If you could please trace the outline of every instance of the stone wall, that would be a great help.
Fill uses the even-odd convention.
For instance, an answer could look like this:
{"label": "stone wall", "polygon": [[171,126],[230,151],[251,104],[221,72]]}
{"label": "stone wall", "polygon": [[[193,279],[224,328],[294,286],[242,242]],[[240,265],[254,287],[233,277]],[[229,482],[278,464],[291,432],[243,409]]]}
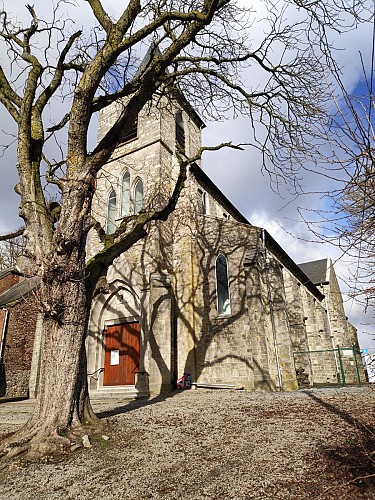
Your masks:
{"label": "stone wall", "polygon": [[[93,201],[92,213],[105,230],[106,226],[108,199],[112,189],[116,191],[117,199],[116,218],[119,224],[122,216],[121,211],[122,179],[125,171],[129,171],[130,175],[131,206],[134,201],[134,185],[138,179],[142,179],[144,186],[144,207],[154,210],[163,207],[168,200],[172,192],[179,169],[174,153],[176,147],[175,132],[175,112],[182,107],[177,102],[171,101],[165,97],[157,101],[158,107],[153,103],[141,111],[138,118],[138,137],[123,144],[116,149],[107,165],[98,173],[97,188]],[[185,125],[186,149],[187,156],[196,154],[200,146],[201,138],[200,128],[187,112],[183,110],[183,118]],[[113,124],[121,109],[121,103],[114,103],[100,113],[98,140],[102,138],[106,130]],[[103,247],[96,234],[91,230],[89,237],[87,250],[88,260]],[[130,215],[134,214],[131,208]]]}
{"label": "stone wall", "polygon": [[10,398],[15,397],[28,397],[29,385],[30,370],[22,369],[24,370],[16,370],[5,367],[6,381],[6,391],[5,395]]}
{"label": "stone wall", "polygon": [[175,346],[172,335],[173,322],[172,299],[171,286],[169,278],[165,275],[153,274],[150,281],[150,307],[149,316],[147,369],[149,380],[149,390],[151,394],[157,394],[170,391],[174,386],[176,378],[175,365],[175,354],[174,350]]}
{"label": "stone wall", "polygon": [[[345,312],[342,295],[340,289],[336,275],[331,261],[328,260],[328,273],[329,282],[323,285],[321,288],[326,297],[326,303],[333,342],[334,346],[346,347],[350,348],[343,351],[342,362],[346,384],[354,384],[358,383],[357,367],[352,349],[352,342],[358,348],[358,342],[355,328],[348,322]],[[357,361],[359,365],[360,379],[365,380],[364,371],[360,355],[357,353]],[[340,374],[340,382],[342,378]]]}
{"label": "stone wall", "polygon": [[[271,255],[271,265],[266,271],[265,256],[257,258],[250,264],[244,265],[249,252],[255,255],[259,251],[261,229],[238,222],[217,199],[206,193],[207,210],[205,216],[199,213],[198,188],[204,190],[193,177],[180,201],[178,209],[174,215],[175,222],[174,241],[174,287],[178,309],[178,374],[188,371],[197,382],[212,383],[234,383],[250,389],[265,390],[276,390],[279,385],[279,372],[282,376],[284,390],[297,388],[285,301],[284,283],[280,264]],[[223,317],[218,315],[215,264],[219,253],[227,258],[231,304],[231,314]],[[277,367],[274,332],[278,338],[276,342],[280,372]],[[273,303],[272,315],[270,309],[270,295]]]}
{"label": "stone wall", "polygon": [[[301,284],[296,278],[285,266],[283,270],[285,287],[286,303],[289,320],[290,336],[296,370],[298,371],[300,380],[300,385],[307,386],[311,386],[313,381],[312,374],[311,360],[307,352],[309,349],[309,345],[305,322],[305,315],[302,298]],[[296,354],[302,352],[304,354]]]}
{"label": "stone wall", "polygon": [[271,370],[271,374],[274,381],[281,390],[295,390],[297,387],[296,374],[291,343],[289,319],[287,309],[285,287],[283,272],[283,267],[275,256],[268,250],[264,258],[262,271],[266,288],[265,292],[268,299],[267,304],[267,309],[269,321],[268,345]]}
{"label": "stone wall", "polygon": [[[139,242],[123,255],[116,260],[107,273],[107,280],[114,291],[122,282],[140,298],[136,313],[140,317],[142,333],[141,358],[142,367],[148,374],[148,389],[152,392],[170,390],[177,375],[176,331],[177,329],[174,290],[170,285],[166,286],[173,274],[174,263],[173,248],[173,216],[166,224],[153,223],[149,225],[147,238]],[[143,109],[138,118],[138,137],[118,147],[112,156],[111,160],[98,176],[96,197],[93,202],[93,214],[105,229],[109,194],[113,188],[117,195],[117,219],[121,219],[121,203],[122,177],[127,169],[131,175],[131,191],[136,179],[141,178],[144,183],[144,209],[161,208],[170,197],[178,172],[178,166],[173,154],[175,150],[175,113],[181,106],[164,98],[158,101],[158,108],[152,105]],[[88,341],[89,363],[89,371],[93,372],[100,367],[100,359],[102,348],[98,348],[95,344],[97,338],[103,338],[104,323],[121,319],[120,316],[129,317],[129,313],[124,312],[122,306],[110,306],[102,295],[95,299],[90,326],[90,333]],[[196,122],[183,110],[187,154],[195,154],[200,144],[200,128]],[[98,138],[101,138],[121,110],[121,103],[116,103],[101,113]],[[95,233],[91,232],[88,245],[88,258],[92,257],[102,246]],[[97,390],[101,383],[102,375],[96,380],[90,380],[90,388]],[[112,321],[104,309],[112,309]]]}
{"label": "stone wall", "polygon": [[[352,342],[356,343],[356,330],[349,324],[345,315],[341,293],[333,268],[331,266],[328,271],[328,282],[320,286],[320,290],[325,296],[322,303],[290,275],[286,275],[287,302],[291,328],[291,337],[296,365],[296,369],[304,371],[308,376],[309,385],[334,385],[343,381],[342,379],[339,356],[337,350],[337,345],[351,347]],[[358,379],[355,360],[351,350],[344,350],[341,359],[347,383],[357,383]],[[365,381],[364,372],[359,358],[360,379]],[[303,318],[303,324],[299,321]]]}
{"label": "stone wall", "polygon": [[322,286],[323,293],[326,297],[326,302],[329,314],[329,319],[331,324],[332,336],[333,334],[335,344],[339,344],[341,346],[350,346],[352,339],[348,329],[348,323],[344,309],[342,296],[336,276],[332,265],[328,269],[329,277],[329,283]]}
{"label": "stone wall", "polygon": [[272,341],[272,335],[269,331],[270,323],[268,320],[268,306],[267,287],[261,272],[263,256],[261,248],[260,237],[260,232],[258,231],[257,236],[249,247],[250,252],[247,256],[245,265],[246,273],[246,301],[251,337],[251,348],[253,365],[254,389],[261,391],[275,391],[279,385],[277,378],[277,370],[275,379],[275,372],[270,365],[269,352],[269,342]]}
{"label": "stone wall", "polygon": [[[149,224],[147,236],[114,262],[107,274],[110,291],[97,297],[94,301],[88,343],[89,372],[100,368],[102,362],[105,325],[128,318],[139,318],[142,332],[140,369],[144,372],[143,389],[153,393],[169,390],[178,376],[190,373],[193,381],[205,383],[233,383],[249,389],[264,390],[292,390],[297,388],[296,367],[303,369],[310,383],[322,383],[337,379],[336,362],[329,350],[331,346],[330,328],[325,308],[308,288],[298,281],[296,265],[275,247],[265,248],[261,229],[247,224],[221,195],[196,171],[190,172],[176,209],[167,222]],[[104,229],[106,223],[108,196],[113,188],[117,195],[117,219],[120,224],[122,179],[126,169],[131,174],[131,192],[138,177],[144,181],[144,210],[163,207],[172,192],[179,169],[176,157],[175,114],[182,104],[164,97],[155,105],[155,101],[138,115],[138,137],[119,146],[97,179],[97,191],[93,204],[93,213]],[[227,258],[231,309],[227,315],[218,315],[217,300],[216,260],[220,253]],[[183,110],[186,155],[194,155],[200,146],[200,124],[196,117]],[[116,103],[101,113],[99,132],[100,139],[121,110],[121,103]],[[95,234],[91,234],[88,245],[88,257],[93,255],[102,247]],[[327,350],[316,360],[312,355],[294,355],[298,351]],[[342,314],[334,312],[336,329],[342,328]],[[200,201],[201,191],[205,192],[206,210],[202,213]],[[90,380],[90,388],[100,388],[100,375],[97,381]]]}
{"label": "stone wall", "polygon": [[[246,300],[246,271],[243,264],[248,247],[256,236],[256,229],[234,221],[206,216],[200,216],[197,221],[197,234],[194,240],[193,255],[193,261],[197,271],[195,286],[196,293],[194,297],[197,311],[195,332],[196,336],[196,380],[210,383],[233,383],[250,389],[254,388],[252,351],[251,338],[253,331],[249,322]],[[230,301],[230,314],[223,316],[219,315],[217,307],[216,268],[216,260],[221,253],[227,259]]]}

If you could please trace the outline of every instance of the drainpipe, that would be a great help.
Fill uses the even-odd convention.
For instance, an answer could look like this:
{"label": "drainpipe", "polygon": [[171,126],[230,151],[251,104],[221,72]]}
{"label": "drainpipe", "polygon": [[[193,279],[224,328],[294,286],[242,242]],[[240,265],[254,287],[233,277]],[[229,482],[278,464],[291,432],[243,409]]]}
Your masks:
{"label": "drainpipe", "polygon": [[279,389],[281,391],[283,390],[282,377],[278,350],[277,335],[275,322],[274,315],[274,311],[271,290],[269,276],[269,259],[267,253],[265,242],[265,231],[263,228],[262,231],[263,247],[266,265],[265,267],[266,271],[266,280],[271,319],[272,330],[273,334],[273,338],[275,353],[277,366]]}
{"label": "drainpipe", "polygon": [[2,334],[0,348],[0,364],[3,360],[3,356],[5,343],[5,335],[7,327],[8,319],[9,315],[9,311],[5,308],[1,309],[5,312],[5,316],[4,321]]}
{"label": "drainpipe", "polygon": [[[196,285],[194,275],[194,255],[196,255],[194,242],[197,240],[197,224],[194,229],[195,234],[196,238],[191,238],[189,247],[190,253],[190,267],[191,277],[192,291],[193,291],[191,299],[192,311],[192,315],[191,319],[192,325],[193,344],[194,360],[194,381],[197,382],[199,377],[198,374],[197,346],[196,327],[196,311],[195,313],[196,295],[195,296]],[[188,170],[188,176],[187,180],[189,183],[189,193],[192,198],[192,185],[190,181],[190,170]],[[178,361],[178,350],[176,343],[176,356]],[[184,370],[186,372],[186,365]],[[178,378],[180,376],[177,372]],[[178,362],[177,363],[177,370],[178,368]]]}
{"label": "drainpipe", "polygon": [[339,365],[336,352],[337,351],[337,347],[336,347],[332,330],[330,315],[328,305],[327,298],[325,295],[324,300],[325,306],[327,313],[328,324],[329,328],[329,332],[331,340],[335,363],[336,369],[336,374],[337,380],[339,383],[340,377],[340,372]]}

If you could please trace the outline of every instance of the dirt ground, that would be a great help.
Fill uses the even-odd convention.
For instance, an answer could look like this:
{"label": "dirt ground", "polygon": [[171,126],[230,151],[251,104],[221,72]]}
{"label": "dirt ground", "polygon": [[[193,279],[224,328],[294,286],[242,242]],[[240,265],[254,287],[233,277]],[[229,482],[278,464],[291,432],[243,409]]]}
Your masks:
{"label": "dirt ground", "polygon": [[[108,423],[105,433],[111,438],[107,441],[99,436],[91,439],[93,446],[87,449],[80,448],[62,461],[26,465],[16,462],[2,471],[0,479],[0,499],[8,499],[193,499],[375,499],[375,389],[368,388],[320,389],[287,393],[264,394],[224,390],[194,390],[172,394],[170,397],[131,402],[115,401],[94,404],[95,409]],[[0,415],[0,434],[14,430],[26,420],[30,410],[26,403],[18,403]]]}

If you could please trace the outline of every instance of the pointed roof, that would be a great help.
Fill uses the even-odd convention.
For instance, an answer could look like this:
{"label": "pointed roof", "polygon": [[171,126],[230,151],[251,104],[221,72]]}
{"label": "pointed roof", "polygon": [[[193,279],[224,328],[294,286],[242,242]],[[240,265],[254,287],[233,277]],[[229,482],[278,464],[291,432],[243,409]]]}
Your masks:
{"label": "pointed roof", "polygon": [[161,57],[161,52],[158,45],[157,45],[155,41],[153,41],[147,51],[145,55],[134,76],[137,77],[141,74],[143,73],[150,63],[155,55],[159,57],[160,55]]}
{"label": "pointed roof", "polygon": [[[193,107],[188,101],[183,93],[176,84],[172,84],[171,89],[172,96],[177,100],[178,100],[183,109],[186,111],[200,129],[205,128],[206,125]],[[158,57],[162,55],[157,42],[153,41],[147,51],[134,76],[137,77],[141,75],[146,69],[148,67],[154,56]]]}
{"label": "pointed roof", "polygon": [[327,276],[327,258],[321,259],[309,262],[299,264],[300,269],[304,272],[315,285],[328,283]]}

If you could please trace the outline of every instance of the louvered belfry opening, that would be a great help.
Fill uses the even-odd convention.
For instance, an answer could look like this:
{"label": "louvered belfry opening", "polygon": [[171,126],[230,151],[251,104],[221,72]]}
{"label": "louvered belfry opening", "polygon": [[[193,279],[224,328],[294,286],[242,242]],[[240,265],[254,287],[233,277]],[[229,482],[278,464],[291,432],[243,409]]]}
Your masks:
{"label": "louvered belfry opening", "polygon": [[181,110],[179,110],[176,114],[175,118],[176,132],[176,142],[179,147],[183,150],[185,150],[185,133],[183,119]]}

